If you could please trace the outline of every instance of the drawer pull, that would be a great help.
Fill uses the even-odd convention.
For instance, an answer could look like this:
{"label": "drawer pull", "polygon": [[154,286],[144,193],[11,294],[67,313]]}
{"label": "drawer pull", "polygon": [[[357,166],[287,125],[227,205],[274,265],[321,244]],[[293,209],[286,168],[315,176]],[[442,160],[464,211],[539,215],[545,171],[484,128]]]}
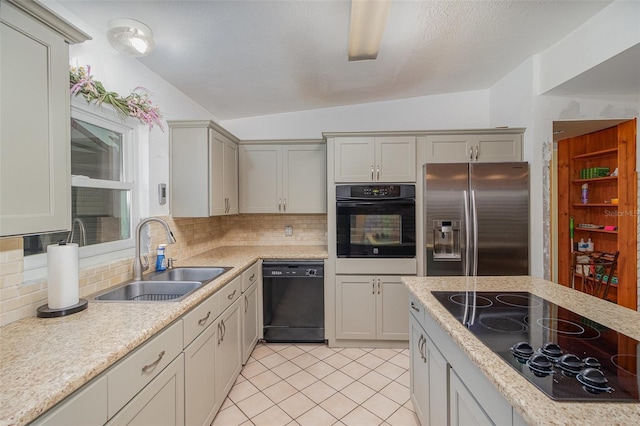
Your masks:
{"label": "drawer pull", "polygon": [[230,300],[232,300],[234,298],[237,291],[238,290],[234,290],[234,291],[226,297]]}
{"label": "drawer pull", "polygon": [[143,373],[155,367],[161,360],[165,354],[165,353],[164,349],[162,352],[160,352],[158,357],[157,360],[150,364],[146,365],[142,367],[142,371]]}
{"label": "drawer pull", "polygon": [[255,273],[253,274],[249,277],[249,281],[252,282],[255,278]]}
{"label": "drawer pull", "polygon": [[415,306],[414,302],[411,302],[411,308],[417,312],[420,312],[420,309]]}
{"label": "drawer pull", "polygon": [[210,317],[211,311],[208,311],[207,315],[199,320],[198,321],[198,325],[204,325]]}

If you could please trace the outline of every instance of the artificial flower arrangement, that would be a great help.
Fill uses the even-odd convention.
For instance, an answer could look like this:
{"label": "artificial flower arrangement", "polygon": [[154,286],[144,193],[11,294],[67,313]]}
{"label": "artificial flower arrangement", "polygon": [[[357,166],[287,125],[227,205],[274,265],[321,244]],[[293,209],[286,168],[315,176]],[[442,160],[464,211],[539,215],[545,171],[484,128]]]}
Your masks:
{"label": "artificial flower arrangement", "polygon": [[91,69],[89,65],[87,68],[81,67],[70,67],[70,90],[72,95],[81,95],[90,103],[94,101],[99,107],[103,102],[113,106],[116,112],[124,118],[129,117],[134,117],[138,119],[152,128],[154,124],[164,131],[160,118],[160,112],[158,107],[154,106],[149,96],[149,91],[141,87],[135,88],[131,94],[124,98],[120,97],[118,93],[114,92],[108,92],[100,81],[95,81],[90,73]]}

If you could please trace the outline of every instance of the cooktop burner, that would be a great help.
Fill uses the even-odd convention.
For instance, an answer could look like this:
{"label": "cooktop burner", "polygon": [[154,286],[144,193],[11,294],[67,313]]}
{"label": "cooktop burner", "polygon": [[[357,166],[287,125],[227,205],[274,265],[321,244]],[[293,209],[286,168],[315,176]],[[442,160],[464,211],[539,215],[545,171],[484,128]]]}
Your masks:
{"label": "cooktop burner", "polygon": [[640,350],[638,341],[589,319],[528,292],[459,292],[433,291],[434,297],[488,347],[503,358],[508,364],[551,398],[560,401],[581,401],[640,402],[640,387],[638,354]]}

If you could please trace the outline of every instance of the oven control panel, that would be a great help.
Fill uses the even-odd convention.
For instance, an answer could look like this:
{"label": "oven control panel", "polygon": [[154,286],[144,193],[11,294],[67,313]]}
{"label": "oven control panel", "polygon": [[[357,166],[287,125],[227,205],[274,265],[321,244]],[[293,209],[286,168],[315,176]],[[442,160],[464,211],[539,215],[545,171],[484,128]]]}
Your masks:
{"label": "oven control panel", "polygon": [[360,199],[383,198],[411,198],[415,197],[415,185],[392,185],[340,185],[336,187],[336,195],[338,199]]}

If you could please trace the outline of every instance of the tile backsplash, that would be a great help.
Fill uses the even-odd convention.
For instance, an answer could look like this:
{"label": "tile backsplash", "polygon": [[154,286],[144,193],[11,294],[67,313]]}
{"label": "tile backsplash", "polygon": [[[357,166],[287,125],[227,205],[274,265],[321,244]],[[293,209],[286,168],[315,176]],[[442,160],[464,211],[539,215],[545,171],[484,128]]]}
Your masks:
{"label": "tile backsplash", "polygon": [[[181,218],[163,217],[171,228],[177,241],[166,248],[166,256],[178,259],[177,266],[180,261],[220,246],[265,245],[327,245],[327,215],[268,215],[252,214],[204,218]],[[35,315],[37,307],[47,303],[47,277],[38,280],[23,282],[23,237],[0,238],[0,327],[23,318]],[[80,275],[80,297],[84,297],[128,280],[132,278],[132,258],[127,258],[100,265],[81,268]],[[165,235],[162,227],[151,224],[151,238],[149,262],[152,266],[155,262],[155,248],[158,244],[165,243]],[[292,226],[292,236],[285,236],[285,226]]]}

